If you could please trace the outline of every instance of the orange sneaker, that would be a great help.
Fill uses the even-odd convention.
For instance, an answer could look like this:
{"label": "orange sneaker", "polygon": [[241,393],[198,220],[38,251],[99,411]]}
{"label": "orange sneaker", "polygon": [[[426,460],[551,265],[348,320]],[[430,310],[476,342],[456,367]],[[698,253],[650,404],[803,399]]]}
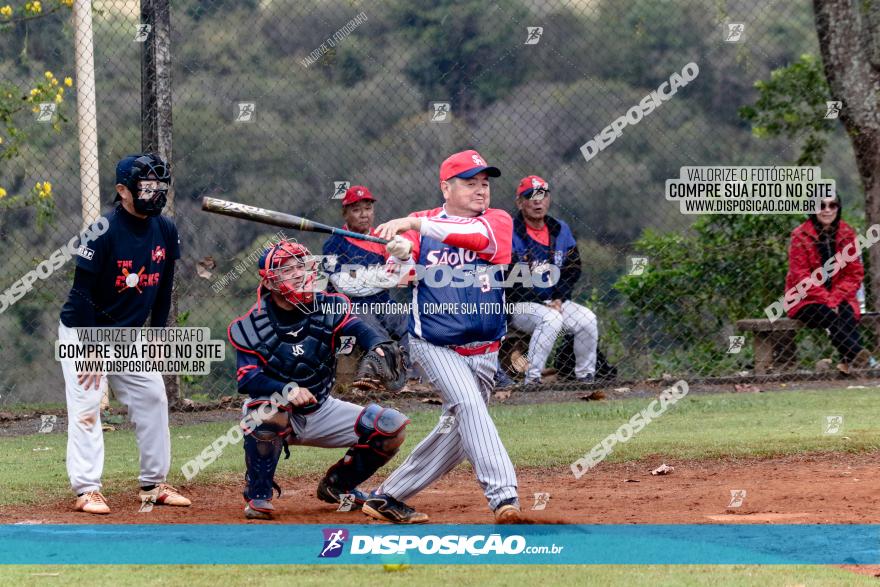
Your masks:
{"label": "orange sneaker", "polygon": [[104,496],[98,491],[93,491],[82,494],[76,498],[75,509],[86,513],[103,515],[111,512]]}
{"label": "orange sneaker", "polygon": [[160,483],[150,491],[140,490],[139,495],[141,502],[149,500],[158,505],[167,505],[183,507],[187,507],[191,505],[192,501],[183,496],[172,486],[165,483]]}

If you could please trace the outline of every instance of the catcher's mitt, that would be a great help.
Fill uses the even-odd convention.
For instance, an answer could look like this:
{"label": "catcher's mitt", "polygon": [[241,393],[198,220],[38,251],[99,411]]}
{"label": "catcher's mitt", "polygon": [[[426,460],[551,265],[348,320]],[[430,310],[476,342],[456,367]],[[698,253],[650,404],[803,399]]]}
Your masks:
{"label": "catcher's mitt", "polygon": [[[402,388],[406,381],[406,370],[403,347],[394,342],[387,342],[376,346],[362,357],[352,387],[361,390],[371,390],[386,389],[392,391],[396,391]],[[376,352],[380,347],[385,357]]]}

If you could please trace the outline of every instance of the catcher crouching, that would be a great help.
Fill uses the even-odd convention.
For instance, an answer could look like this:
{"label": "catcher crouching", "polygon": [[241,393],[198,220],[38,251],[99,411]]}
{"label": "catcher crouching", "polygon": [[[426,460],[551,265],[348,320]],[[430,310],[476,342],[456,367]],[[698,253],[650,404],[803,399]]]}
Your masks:
{"label": "catcher crouching", "polygon": [[354,336],[358,345],[367,350],[357,376],[364,387],[384,386],[392,390],[400,389],[406,380],[400,347],[351,314],[347,296],[317,291],[317,263],[305,246],[283,240],[263,253],[259,261],[260,284],[255,305],[243,316],[233,321],[227,330],[230,341],[237,350],[238,391],[249,396],[243,407],[244,448],[246,469],[245,516],[252,519],[271,519],[273,490],[281,492],[273,477],[282,451],[289,457],[289,444],[348,449],[344,456],[329,469],[317,487],[317,498],[329,503],[351,503],[351,510],[360,509],[367,497],[357,487],[397,453],[403,442],[409,419],[397,410],[372,403],[364,407],[335,398],[330,393],[335,380],[336,354],[342,336]]}

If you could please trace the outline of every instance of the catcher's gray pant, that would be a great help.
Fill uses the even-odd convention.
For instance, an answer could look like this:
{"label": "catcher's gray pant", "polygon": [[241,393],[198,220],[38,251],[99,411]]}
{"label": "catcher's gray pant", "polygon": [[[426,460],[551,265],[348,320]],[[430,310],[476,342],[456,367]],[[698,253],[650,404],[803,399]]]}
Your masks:
{"label": "catcher's gray pant", "polygon": [[[295,435],[290,444],[328,448],[348,448],[358,443],[358,436],[355,430],[355,422],[365,407],[341,400],[329,395],[316,411],[306,414],[291,413],[289,419]],[[244,402],[242,414],[247,415],[248,411],[247,404],[255,399],[271,399],[267,396],[260,398],[247,398]]]}
{"label": "catcher's gray pant", "polygon": [[529,367],[526,373],[526,382],[534,382],[539,380],[557,338],[562,331],[571,332],[574,336],[575,376],[579,378],[594,374],[597,356],[598,332],[596,315],[586,307],[566,300],[562,305],[562,313],[543,304],[528,302],[514,303],[511,316],[511,327],[532,335],[529,344]]}
{"label": "catcher's gray pant", "polygon": [[432,384],[439,389],[443,402],[441,416],[437,426],[418,444],[400,467],[393,472],[379,488],[379,492],[403,501],[416,494],[466,459],[472,464],[478,480],[493,510],[504,500],[517,497],[517,482],[513,465],[489,414],[487,404],[494,385],[494,375],[497,368],[497,352],[479,355],[463,356],[448,348],[434,345],[415,337],[411,337],[411,350],[413,361],[421,365]]}
{"label": "catcher's gray pant", "polygon": [[[101,388],[85,390],[78,382],[74,360],[61,360],[61,365],[64,378],[68,421],[67,468],[72,489],[78,494],[100,490],[104,459],[104,442],[99,408],[105,386],[109,383],[115,395],[128,409],[129,418],[134,425],[136,440],[140,455],[140,470],[139,481],[142,486],[164,483],[171,464],[171,448],[166,391],[162,377],[159,373],[111,374],[102,377]],[[59,322],[59,340],[65,342],[79,342],[77,331]]]}

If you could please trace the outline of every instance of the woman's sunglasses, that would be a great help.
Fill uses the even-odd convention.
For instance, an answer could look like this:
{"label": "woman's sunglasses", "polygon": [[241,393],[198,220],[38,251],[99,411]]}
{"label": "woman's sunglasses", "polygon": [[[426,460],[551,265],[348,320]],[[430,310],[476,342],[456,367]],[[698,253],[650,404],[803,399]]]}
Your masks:
{"label": "woman's sunglasses", "polygon": [[839,208],[839,204],[836,202],[821,202],[821,210],[836,210]]}

